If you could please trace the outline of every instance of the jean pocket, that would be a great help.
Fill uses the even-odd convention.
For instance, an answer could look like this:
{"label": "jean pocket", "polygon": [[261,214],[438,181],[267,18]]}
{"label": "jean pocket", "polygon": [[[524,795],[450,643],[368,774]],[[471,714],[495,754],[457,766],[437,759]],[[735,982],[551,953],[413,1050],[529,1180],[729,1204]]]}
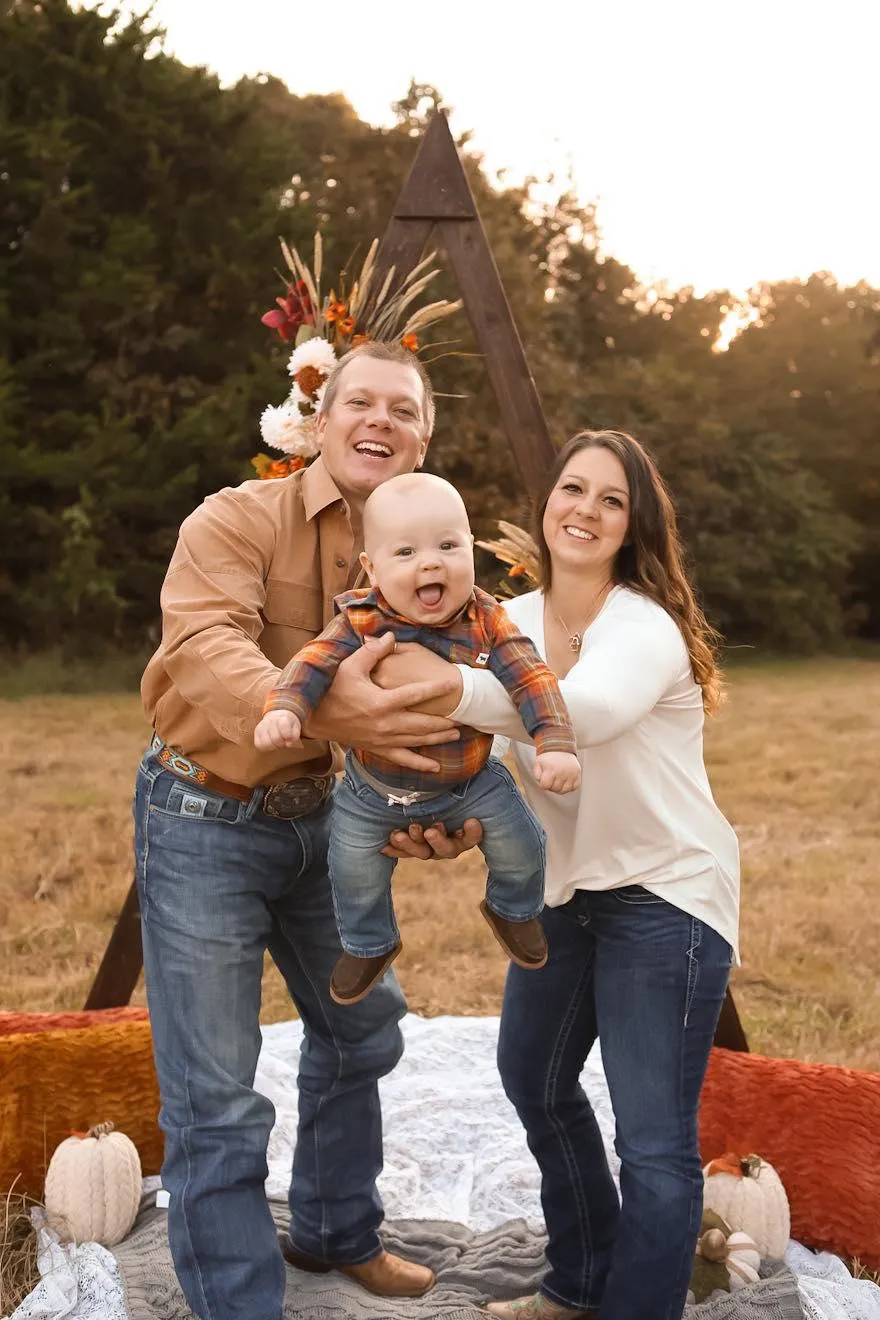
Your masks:
{"label": "jean pocket", "polygon": [[238,801],[204,789],[197,785],[175,780],[167,785],[162,783],[163,776],[154,784],[149,805],[150,812],[165,816],[194,821],[202,820],[219,821],[234,825],[240,818],[242,806]]}
{"label": "jean pocket", "polygon": [[619,902],[628,906],[643,906],[664,904],[666,900],[638,885],[629,885],[609,891],[612,897]]}

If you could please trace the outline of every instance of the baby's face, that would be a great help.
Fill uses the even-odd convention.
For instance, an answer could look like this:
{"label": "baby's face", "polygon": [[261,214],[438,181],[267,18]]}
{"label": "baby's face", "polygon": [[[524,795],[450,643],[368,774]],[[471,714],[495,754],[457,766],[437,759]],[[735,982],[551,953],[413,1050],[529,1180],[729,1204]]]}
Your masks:
{"label": "baby's face", "polygon": [[453,502],[442,499],[427,507],[421,500],[396,501],[393,516],[384,518],[380,539],[367,546],[366,565],[372,584],[378,588],[394,611],[414,622],[430,626],[442,624],[453,617],[471,596],[474,586],[473,539],[466,518]]}

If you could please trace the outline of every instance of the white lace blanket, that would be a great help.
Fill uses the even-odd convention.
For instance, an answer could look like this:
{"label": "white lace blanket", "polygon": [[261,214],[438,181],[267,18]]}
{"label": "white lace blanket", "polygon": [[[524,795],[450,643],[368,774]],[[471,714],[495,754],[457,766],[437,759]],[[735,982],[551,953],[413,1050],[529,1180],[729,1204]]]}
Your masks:
{"label": "white lace blanket", "polygon": [[[425,1018],[409,1015],[403,1023],[407,1049],[397,1070],[382,1083],[386,1165],[380,1183],[388,1217],[457,1221],[481,1232],[517,1217],[541,1227],[538,1177],[519,1124],[502,1091],[495,1066],[498,1018]],[[127,1320],[116,1262],[108,1251],[93,1243],[61,1247],[47,1229],[40,1230],[42,1281],[9,1320]],[[286,1195],[296,1123],[296,1082],[301,1026],[293,1022],[266,1027],[256,1085],[276,1106],[276,1123],[270,1140],[268,1194],[277,1197]],[[785,1259],[797,1277],[806,1320],[880,1320],[880,1287],[854,1279],[837,1257],[814,1254],[792,1242]],[[619,1165],[613,1150],[613,1118],[598,1049],[589,1058],[582,1080],[597,1114],[615,1177]],[[493,1149],[493,1161],[485,1161],[485,1150]]]}

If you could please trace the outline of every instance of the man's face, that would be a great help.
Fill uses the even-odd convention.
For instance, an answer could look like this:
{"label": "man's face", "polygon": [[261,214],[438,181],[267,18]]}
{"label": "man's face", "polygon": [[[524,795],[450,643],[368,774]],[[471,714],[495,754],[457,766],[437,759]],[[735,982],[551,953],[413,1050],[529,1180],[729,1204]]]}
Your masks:
{"label": "man's face", "polygon": [[413,470],[422,464],[430,437],[426,434],[425,403],[422,382],[417,372],[408,365],[358,356],[344,368],[330,412],[320,412],[317,421],[318,440],[325,466],[342,494],[353,505],[360,508],[374,488],[390,478]]}

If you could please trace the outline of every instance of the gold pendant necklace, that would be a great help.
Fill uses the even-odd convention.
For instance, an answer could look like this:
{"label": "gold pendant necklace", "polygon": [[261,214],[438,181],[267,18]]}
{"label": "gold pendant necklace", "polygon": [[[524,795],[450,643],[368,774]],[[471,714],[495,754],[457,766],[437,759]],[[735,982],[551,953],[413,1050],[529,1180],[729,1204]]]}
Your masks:
{"label": "gold pendant necklace", "polygon": [[574,653],[579,653],[586,630],[597,614],[603,598],[611,588],[612,583],[608,582],[599,592],[593,604],[581,631],[572,631],[555,608],[551,605],[553,613],[567,636],[569,649]]}
{"label": "gold pendant necklace", "polygon": [[566,634],[568,634],[568,645],[570,650],[576,653],[580,651],[582,639],[582,634],[570,630],[568,626],[554,608],[554,613]]}

